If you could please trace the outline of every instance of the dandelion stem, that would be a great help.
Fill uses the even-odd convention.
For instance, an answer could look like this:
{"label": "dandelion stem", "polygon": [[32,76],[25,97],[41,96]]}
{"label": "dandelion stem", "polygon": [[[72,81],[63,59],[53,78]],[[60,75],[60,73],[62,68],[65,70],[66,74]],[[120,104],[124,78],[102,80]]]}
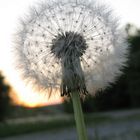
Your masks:
{"label": "dandelion stem", "polygon": [[87,138],[87,134],[85,125],[84,118],[81,105],[79,94],[76,92],[75,92],[71,93],[71,94],[73,105],[74,111],[74,115],[76,123],[77,130],[78,134],[79,140],[89,140]]}

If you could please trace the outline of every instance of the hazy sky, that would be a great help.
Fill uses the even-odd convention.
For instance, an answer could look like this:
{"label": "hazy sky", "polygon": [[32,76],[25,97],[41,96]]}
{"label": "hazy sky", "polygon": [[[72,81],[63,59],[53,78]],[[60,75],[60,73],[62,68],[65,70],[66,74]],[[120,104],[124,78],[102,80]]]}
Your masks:
{"label": "hazy sky", "polygon": [[[13,44],[12,40],[13,34],[17,28],[18,20],[19,17],[23,17],[27,12],[29,7],[36,1],[41,1],[39,0],[0,0],[0,70],[3,70],[8,77],[9,80],[10,78],[11,83],[13,83],[14,87],[20,90],[23,90],[22,83],[20,85],[20,82],[19,78],[13,67],[13,56],[11,56],[11,51]],[[121,20],[122,26],[129,22],[130,23],[132,23],[139,27],[140,27],[140,0],[97,0],[100,2],[107,3],[113,8],[117,15],[121,17]],[[14,83],[18,83],[17,82],[19,83],[18,85]]]}

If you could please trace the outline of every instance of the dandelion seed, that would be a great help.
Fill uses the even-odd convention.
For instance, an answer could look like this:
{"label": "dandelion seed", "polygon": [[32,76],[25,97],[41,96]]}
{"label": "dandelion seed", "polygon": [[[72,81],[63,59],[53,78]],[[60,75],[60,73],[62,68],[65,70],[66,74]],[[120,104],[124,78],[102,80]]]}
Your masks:
{"label": "dandelion seed", "polygon": [[122,34],[118,29],[118,20],[114,18],[114,17],[110,9],[106,8],[106,6],[97,6],[95,1],[90,2],[81,0],[68,0],[62,1],[58,0],[54,0],[42,4],[36,8],[32,9],[30,14],[24,22],[21,22],[21,27],[17,34],[16,38],[17,42],[16,46],[17,66],[20,66],[21,71],[24,78],[29,80],[33,82],[33,85],[50,91],[50,87],[52,90],[51,91],[53,95],[53,89],[57,89],[62,96],[69,96],[70,93],[74,91],[78,91],[81,96],[90,93],[88,94],[94,95],[96,91],[107,88],[122,72],[120,71],[125,64],[127,59],[127,44]]}

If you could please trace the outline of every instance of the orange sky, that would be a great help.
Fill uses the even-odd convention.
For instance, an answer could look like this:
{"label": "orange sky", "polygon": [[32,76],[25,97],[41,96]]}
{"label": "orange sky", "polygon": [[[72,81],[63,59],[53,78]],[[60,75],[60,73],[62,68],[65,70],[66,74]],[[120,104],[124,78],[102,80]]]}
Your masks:
{"label": "orange sky", "polygon": [[10,94],[11,100],[12,98],[12,103],[16,105],[19,105],[27,107],[32,107],[30,108],[36,107],[45,106],[57,104],[61,104],[63,100],[62,98],[57,97],[53,97],[49,99],[44,95],[40,95],[36,93],[32,94],[29,95],[29,96],[26,94],[21,94],[14,91],[11,91]]}
{"label": "orange sky", "polygon": [[[5,80],[4,83],[10,86],[10,90],[9,94],[11,99],[12,99],[12,103],[16,105],[19,105],[27,107],[32,107],[30,108],[34,107],[45,106],[57,104],[61,104],[63,102],[63,98],[61,98],[59,94],[53,95],[50,97],[48,97],[47,93],[41,93],[33,92],[32,90],[25,87],[21,84],[21,86],[19,86],[17,83],[17,87],[18,87],[20,88],[15,89],[14,86],[13,88],[9,82],[8,83],[6,78]],[[2,74],[3,76],[3,73]]]}

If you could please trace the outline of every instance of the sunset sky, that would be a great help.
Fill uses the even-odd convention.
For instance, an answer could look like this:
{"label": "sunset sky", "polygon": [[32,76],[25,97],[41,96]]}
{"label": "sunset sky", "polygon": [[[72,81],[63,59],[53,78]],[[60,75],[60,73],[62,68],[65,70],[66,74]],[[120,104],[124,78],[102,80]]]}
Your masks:
{"label": "sunset sky", "polygon": [[[7,78],[10,83],[14,88],[18,95],[17,95],[20,100],[20,101],[23,105],[24,103],[30,106],[35,106],[41,104],[47,104],[45,105],[52,103],[60,103],[61,99],[57,96],[53,97],[50,102],[48,100],[46,96],[44,99],[44,94],[42,97],[40,94],[32,92],[30,87],[26,87],[24,83],[20,80],[18,73],[13,66],[13,61],[14,57],[11,52],[12,48],[14,44],[12,40],[13,40],[13,35],[17,28],[18,22],[19,17],[23,17],[28,11],[28,8],[36,2],[40,1],[38,0],[1,0],[0,3],[0,70],[2,70],[4,74]],[[106,3],[112,7],[118,16],[121,17],[121,26],[123,26],[127,23],[131,23],[137,26],[138,27],[140,27],[140,0],[97,0],[100,2]]]}

